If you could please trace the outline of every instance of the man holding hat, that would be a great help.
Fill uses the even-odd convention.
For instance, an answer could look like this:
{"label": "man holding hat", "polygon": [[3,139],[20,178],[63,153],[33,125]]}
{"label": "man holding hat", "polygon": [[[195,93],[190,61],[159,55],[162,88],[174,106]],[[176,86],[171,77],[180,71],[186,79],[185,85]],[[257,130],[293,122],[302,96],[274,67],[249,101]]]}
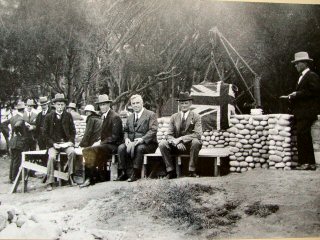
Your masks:
{"label": "man holding hat", "polygon": [[32,150],[30,151],[36,150],[36,139],[35,141],[36,135],[36,120],[38,113],[34,108],[36,105],[33,99],[28,99],[26,104],[27,106],[23,115],[24,120],[29,132],[28,132],[27,136],[28,140],[27,141],[27,150]]}
{"label": "man holding hat", "polygon": [[105,164],[108,157],[112,154],[117,152],[118,147],[123,141],[123,131],[122,122],[120,116],[110,108],[111,101],[108,96],[109,95],[104,94],[98,96],[98,100],[96,103],[99,107],[102,114],[102,125],[100,137],[100,141],[95,143],[90,147],[85,148],[82,150],[86,168],[88,172],[86,181],[79,187],[86,187],[90,185],[95,183],[95,171],[97,166]]}
{"label": "man holding hat", "polygon": [[41,112],[37,115],[36,122],[36,136],[38,144],[40,150],[46,149],[47,147],[47,143],[46,138],[44,132],[44,122],[45,118],[49,113],[49,102],[46,96],[44,96],[39,98],[39,102],[38,103],[41,107]]}
{"label": "man holding hat", "polygon": [[320,112],[320,79],[317,74],[309,69],[308,64],[314,60],[309,57],[308,52],[299,52],[295,54],[295,58],[292,62],[300,75],[300,76],[296,85],[296,90],[290,94],[288,96],[290,107],[294,116],[297,132],[298,163],[297,170],[314,170],[316,169],[314,153],[311,132],[311,127]]}
{"label": "man holding hat", "polygon": [[[130,99],[131,103],[134,113],[129,116],[126,122],[125,129],[125,143],[121,144],[118,149],[119,165],[118,169],[119,169],[121,173],[117,179],[119,181],[129,180],[128,182],[132,182],[137,180],[140,176],[142,166],[143,162],[143,158],[145,153],[154,153],[158,146],[156,134],[158,125],[157,118],[155,113],[144,108],[143,105],[143,100],[141,95],[133,95]],[[129,159],[133,161],[133,171],[130,178],[128,179],[126,172]]]}
{"label": "man holding hat", "polygon": [[163,140],[159,143],[159,147],[166,166],[167,174],[166,178],[169,179],[176,177],[175,169],[172,160],[171,153],[185,153],[190,154],[189,167],[189,177],[198,177],[197,172],[197,165],[199,152],[202,146],[201,140],[202,130],[201,119],[199,115],[191,110],[192,100],[188,92],[180,92],[178,102],[180,111],[172,115],[170,119],[169,127],[168,132],[168,136],[167,140]]}
{"label": "man holding hat", "polygon": [[64,94],[57,93],[52,101],[55,106],[55,111],[50,112],[45,118],[44,123],[44,133],[46,137],[48,146],[49,147],[48,152],[47,175],[47,179],[48,183],[47,190],[51,192],[54,181],[54,163],[56,160],[56,156],[61,152],[66,152],[68,159],[68,172],[70,179],[71,183],[73,183],[74,163],[76,156],[74,150],[74,145],[76,132],[74,123],[71,114],[65,111],[67,100],[64,96]]}
{"label": "man holding hat", "polygon": [[72,116],[73,120],[83,120],[82,116],[75,110],[77,110],[76,105],[76,104],[72,102],[71,101],[67,107],[67,112],[69,112]]}
{"label": "man holding hat", "polygon": [[21,165],[21,154],[22,152],[27,150],[26,136],[28,131],[24,121],[23,116],[25,109],[25,103],[21,101],[19,101],[15,107],[16,111],[17,109],[17,114],[10,118],[7,123],[11,125],[11,138],[9,142],[9,145],[11,153],[11,158],[9,176],[9,181],[12,183],[15,179],[18,173],[20,165]]}

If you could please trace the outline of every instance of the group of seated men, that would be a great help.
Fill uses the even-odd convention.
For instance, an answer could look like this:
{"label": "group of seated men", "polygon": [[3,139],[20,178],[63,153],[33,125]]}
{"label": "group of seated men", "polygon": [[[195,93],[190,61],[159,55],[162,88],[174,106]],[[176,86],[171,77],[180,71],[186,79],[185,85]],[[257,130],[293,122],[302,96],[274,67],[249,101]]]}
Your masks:
{"label": "group of seated men", "polygon": [[[191,110],[192,100],[188,92],[181,92],[177,100],[180,111],[172,115],[170,119],[167,138],[162,140],[158,144],[157,137],[158,124],[156,114],[144,107],[143,100],[140,95],[133,95],[130,99],[133,112],[128,118],[124,126],[120,117],[111,107],[112,101],[106,94],[99,95],[96,103],[100,111],[95,111],[94,105],[87,105],[84,110],[87,116],[86,121],[86,128],[82,139],[79,145],[82,149],[82,152],[85,164],[86,180],[80,187],[85,187],[95,183],[97,174],[95,170],[109,159],[111,154],[118,154],[118,166],[119,174],[117,180],[122,181],[134,182],[140,178],[141,169],[143,164],[143,155],[147,153],[154,153],[159,146],[166,168],[167,173],[165,178],[169,179],[176,178],[176,172],[172,160],[172,155],[176,153],[186,153],[190,154],[189,168],[189,177],[197,177],[197,169],[198,155],[202,145],[201,141],[202,129],[200,116]],[[76,131],[73,116],[65,110],[67,106],[68,101],[63,94],[57,93],[52,101],[55,110],[48,111],[48,102],[46,97],[40,97],[39,102],[42,108],[41,112],[36,115],[36,137],[40,149],[47,149],[48,154],[46,182],[48,191],[52,190],[54,182],[54,165],[57,155],[61,152],[65,152],[68,159],[68,175],[71,184],[75,184],[73,179],[76,165],[75,142]],[[29,135],[27,131],[31,128],[24,124],[25,129],[18,131],[18,125],[15,123],[11,123],[13,130],[13,136],[24,136],[24,140]],[[128,175],[129,162],[133,164],[133,170]],[[15,107],[18,111],[23,108],[19,104]]]}

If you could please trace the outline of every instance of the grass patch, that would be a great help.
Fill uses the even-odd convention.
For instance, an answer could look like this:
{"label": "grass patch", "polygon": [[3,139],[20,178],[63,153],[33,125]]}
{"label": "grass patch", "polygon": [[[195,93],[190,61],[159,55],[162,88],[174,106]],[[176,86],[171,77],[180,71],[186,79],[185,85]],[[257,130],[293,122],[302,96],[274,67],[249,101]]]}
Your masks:
{"label": "grass patch", "polygon": [[262,204],[259,202],[255,202],[254,204],[248,205],[244,212],[248,215],[253,215],[259,217],[264,218],[278,211],[279,210],[279,206],[274,204]]}

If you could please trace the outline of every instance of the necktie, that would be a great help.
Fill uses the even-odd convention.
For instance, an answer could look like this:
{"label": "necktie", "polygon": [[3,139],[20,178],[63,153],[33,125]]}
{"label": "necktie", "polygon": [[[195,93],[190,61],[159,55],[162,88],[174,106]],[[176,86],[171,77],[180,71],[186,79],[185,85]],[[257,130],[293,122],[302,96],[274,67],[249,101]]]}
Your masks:
{"label": "necktie", "polygon": [[183,112],[181,124],[180,131],[181,133],[185,131],[186,125],[185,112]]}
{"label": "necktie", "polygon": [[139,121],[138,120],[138,114],[135,114],[135,122]]}
{"label": "necktie", "polygon": [[29,121],[28,121],[30,124],[31,120],[31,113],[28,113],[29,117]]}

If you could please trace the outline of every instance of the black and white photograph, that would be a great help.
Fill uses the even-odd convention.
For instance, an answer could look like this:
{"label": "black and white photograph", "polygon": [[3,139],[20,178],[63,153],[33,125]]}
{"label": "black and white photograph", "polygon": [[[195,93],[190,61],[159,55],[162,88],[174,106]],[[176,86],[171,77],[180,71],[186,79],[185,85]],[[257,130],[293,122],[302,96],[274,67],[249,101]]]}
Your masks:
{"label": "black and white photograph", "polygon": [[299,2],[281,1],[269,2],[196,0],[0,0],[0,239],[113,240],[139,239],[144,240],[181,240],[297,238],[320,239],[320,1]]}

